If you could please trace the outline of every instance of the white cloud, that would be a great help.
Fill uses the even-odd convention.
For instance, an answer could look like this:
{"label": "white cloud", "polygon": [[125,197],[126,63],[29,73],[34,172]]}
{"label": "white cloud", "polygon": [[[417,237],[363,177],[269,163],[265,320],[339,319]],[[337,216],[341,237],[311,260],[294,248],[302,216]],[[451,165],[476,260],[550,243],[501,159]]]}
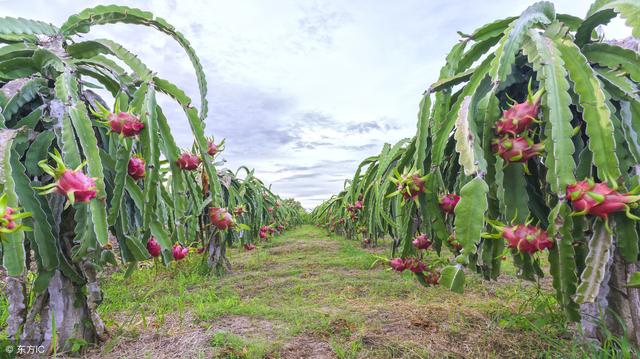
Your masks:
{"label": "white cloud", "polygon": [[[458,39],[457,30],[468,33],[483,24],[497,19],[518,14],[531,3],[527,0],[466,1],[462,0],[402,1],[369,0],[339,1],[252,0],[222,1],[193,0],[171,1],[154,0],[120,1],[114,2],[151,11],[167,20],[188,37],[203,62],[209,83],[210,116],[207,122],[207,133],[227,138],[226,164],[234,168],[244,164],[256,168],[256,174],[272,184],[275,191],[286,196],[295,196],[309,208],[342,189],[344,178],[351,176],[360,160],[379,151],[384,142],[393,142],[414,135],[418,100],[422,92],[435,80],[448,50]],[[135,25],[97,26],[88,37],[111,37],[136,53],[160,75],[185,88],[197,104],[197,89],[195,77],[184,52],[166,35]],[[2,15],[27,17],[60,24],[71,14],[89,6],[112,2],[57,0],[0,2]],[[177,105],[169,105],[167,113],[179,143],[185,147],[190,145],[191,137],[186,121]],[[589,6],[587,1],[555,0],[557,12],[584,16]],[[622,37],[630,32],[617,21],[608,28],[610,37]]]}

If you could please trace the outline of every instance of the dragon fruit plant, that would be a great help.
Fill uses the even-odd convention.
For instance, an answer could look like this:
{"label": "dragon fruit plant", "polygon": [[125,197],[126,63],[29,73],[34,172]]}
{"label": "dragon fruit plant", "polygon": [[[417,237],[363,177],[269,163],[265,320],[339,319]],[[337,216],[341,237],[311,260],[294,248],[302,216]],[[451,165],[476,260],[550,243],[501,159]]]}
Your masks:
{"label": "dragon fruit plant", "polygon": [[[458,292],[464,291],[466,265],[490,281],[499,277],[503,257],[510,254],[521,278],[533,280],[544,274],[540,259],[547,256],[558,303],[568,319],[581,322],[584,337],[598,338],[596,322],[607,323],[611,332],[626,336],[636,345],[640,344],[639,264],[638,205],[640,169],[640,101],[637,96],[640,62],[637,40],[606,41],[593,30],[620,15],[636,37],[640,37],[639,2],[608,0],[595,2],[583,18],[556,13],[552,2],[536,2],[518,16],[495,21],[461,37],[448,54],[438,80],[425,92],[419,105],[416,137],[384,146],[380,154],[365,159],[342,191],[312,211],[313,219],[330,229],[344,205],[364,193],[363,219],[373,236],[393,236],[394,268],[407,268],[402,259],[414,258],[418,250],[411,244],[417,233],[427,234],[434,251],[455,259],[439,273],[438,284]],[[440,209],[439,193],[455,193],[461,197],[450,214],[450,205]],[[427,176],[395,176],[394,182],[386,179],[393,173],[414,173]],[[337,224],[337,230],[350,231],[351,223]],[[399,190],[403,196],[384,197]]]}
{"label": "dragon fruit plant", "polygon": [[[195,205],[189,209],[190,218],[194,218],[197,223],[198,230],[194,230],[189,238],[194,238],[202,252],[207,257],[205,272],[221,275],[231,270],[231,264],[226,257],[227,246],[236,245],[248,248],[255,248],[253,242],[266,238],[275,231],[275,225],[262,230],[263,224],[277,221],[285,226],[301,224],[304,211],[298,202],[291,200],[281,200],[266,187],[263,182],[254,176],[252,170],[242,166],[236,173],[226,169],[217,171],[215,178],[215,192],[220,194],[214,201],[210,200],[210,176],[199,167],[191,171],[182,171],[189,188],[195,189],[192,199]],[[244,171],[244,177],[240,177],[240,171]],[[187,246],[193,244],[186,241]]]}
{"label": "dragon fruit plant", "polygon": [[[49,354],[64,349],[80,340],[90,343],[106,340],[109,335],[97,309],[103,298],[97,278],[99,272],[107,265],[118,265],[118,259],[131,265],[155,256],[165,264],[174,260],[173,241],[183,243],[201,229],[188,212],[190,201],[185,175],[178,163],[180,153],[162,110],[156,100],[156,93],[161,92],[173,98],[183,109],[196,141],[194,150],[202,161],[200,168],[212,178],[216,173],[205,136],[203,120],[207,117],[206,81],[198,58],[187,40],[164,20],[141,10],[120,6],[97,6],[71,16],[59,27],[39,21],[20,18],[0,18],[1,63],[5,65],[0,77],[0,221],[2,264],[7,274],[6,294],[9,301],[6,334],[17,345],[43,346]],[[132,53],[112,40],[81,37],[97,25],[124,23],[150,26],[175,39],[186,52],[195,69],[200,91],[200,109],[194,107],[188,96],[176,86],[159,77]],[[220,184],[215,179],[208,184],[215,203],[221,202]],[[98,93],[114,98],[112,107]]]}

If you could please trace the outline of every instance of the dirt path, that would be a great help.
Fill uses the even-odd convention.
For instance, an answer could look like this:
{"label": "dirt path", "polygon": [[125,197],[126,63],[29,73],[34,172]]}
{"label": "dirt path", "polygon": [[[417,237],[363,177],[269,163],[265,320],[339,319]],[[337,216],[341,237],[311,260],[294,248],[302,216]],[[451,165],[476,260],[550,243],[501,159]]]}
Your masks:
{"label": "dirt path", "polygon": [[177,263],[176,268],[161,270],[157,276],[149,269],[137,271],[128,281],[119,272],[104,281],[106,299],[101,310],[114,335],[112,340],[90,354],[95,358],[211,358],[424,358],[457,357],[476,358],[489,357],[528,358],[539,354],[547,340],[522,323],[528,318],[517,310],[534,294],[532,287],[512,278],[485,286],[472,279],[464,295],[457,295],[439,287],[425,288],[418,286],[409,273],[401,275],[390,272],[376,263],[376,257],[355,243],[338,238],[330,238],[316,227],[304,226],[250,252],[231,250],[230,256],[235,272],[220,279],[204,277],[198,273],[200,262],[195,256],[189,261]]}

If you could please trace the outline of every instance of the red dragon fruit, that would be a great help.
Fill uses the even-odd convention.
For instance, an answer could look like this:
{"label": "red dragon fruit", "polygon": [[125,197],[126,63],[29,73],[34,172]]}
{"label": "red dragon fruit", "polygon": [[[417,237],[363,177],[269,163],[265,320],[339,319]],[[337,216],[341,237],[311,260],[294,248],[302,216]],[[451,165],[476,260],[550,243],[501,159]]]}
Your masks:
{"label": "red dragon fruit", "polygon": [[136,181],[141,179],[145,177],[145,163],[144,159],[138,156],[134,156],[129,160],[128,167],[128,174]]}
{"label": "red dragon fruit", "polygon": [[209,140],[207,144],[207,153],[212,156],[215,156],[218,152],[218,145],[217,145],[211,140]]}
{"label": "red dragon fruit", "polygon": [[502,137],[493,141],[493,150],[506,161],[509,163],[523,163],[527,161],[531,158],[541,154],[544,149],[544,144],[534,144],[531,139],[524,137],[511,138],[509,137]]}
{"label": "red dragon fruit", "polygon": [[268,228],[267,230],[269,234],[273,234],[275,233],[275,229],[272,227],[268,227]]}
{"label": "red dragon fruit", "polygon": [[269,207],[268,206],[267,211],[269,214],[273,213],[274,209],[273,207]]}
{"label": "red dragon fruit", "polygon": [[257,247],[253,244],[244,244],[244,248],[246,251],[250,251],[255,249]]}
{"label": "red dragon fruit", "polygon": [[149,253],[152,257],[156,257],[160,256],[161,252],[161,247],[154,236],[151,236],[148,241],[147,244],[147,249]]}
{"label": "red dragon fruit", "polygon": [[402,258],[395,258],[391,260],[390,260],[389,264],[391,268],[395,271],[400,272],[404,271],[406,269],[405,262]]}
{"label": "red dragon fruit", "polygon": [[219,230],[224,231],[234,226],[233,218],[229,212],[228,214],[227,209],[214,207],[209,209],[209,217],[210,215],[212,225],[216,227]]}
{"label": "red dragon fruit", "polygon": [[284,230],[284,226],[282,225],[278,225],[277,228],[278,231],[281,232]]}
{"label": "red dragon fruit", "polygon": [[456,238],[455,232],[451,234],[447,240],[447,241],[452,247],[455,251],[458,251],[462,249],[462,246]]}
{"label": "red dragon fruit", "polygon": [[408,269],[414,273],[420,273],[424,272],[427,268],[426,264],[418,259],[414,258],[406,258],[404,262],[405,265],[407,269]]}
{"label": "red dragon fruit", "polygon": [[538,251],[541,251],[545,249],[549,249],[553,247],[553,243],[549,238],[547,232],[538,226],[520,224],[513,226],[500,228],[503,237],[507,242],[507,247],[509,248],[516,249],[522,253],[527,253],[532,254]]}
{"label": "red dragon fruit", "polygon": [[176,162],[180,169],[191,171],[194,170],[198,167],[201,162],[200,158],[196,155],[188,153],[184,152],[186,153],[182,153]]}
{"label": "red dragon fruit", "polygon": [[259,237],[262,239],[266,239],[267,237],[267,233],[262,231],[259,232]]}
{"label": "red dragon fruit", "polygon": [[583,180],[567,186],[566,194],[570,201],[575,211],[579,214],[591,214],[607,220],[609,213],[628,211],[630,203],[634,203],[640,200],[640,196],[629,194],[622,194],[611,188],[605,183],[596,183],[591,180]]}
{"label": "red dragon fruit", "polygon": [[523,132],[533,124],[536,120],[540,105],[540,99],[543,91],[539,90],[536,94],[532,96],[530,95],[526,101],[522,103],[518,103],[514,102],[509,109],[503,111],[502,118],[497,121],[496,126],[496,133],[501,136],[504,135],[510,135],[514,136]]}
{"label": "red dragon fruit", "polygon": [[95,179],[87,176],[80,170],[73,171],[75,170],[66,169],[58,179],[56,184],[55,191],[56,193],[67,196],[71,202],[87,202],[96,197],[97,191],[95,183]]}
{"label": "red dragon fruit", "polygon": [[427,249],[431,246],[432,242],[428,239],[426,235],[423,234],[416,237],[412,242],[413,246],[418,249],[422,249],[426,250]]}
{"label": "red dragon fruit", "polygon": [[354,209],[357,210],[362,210],[363,208],[363,203],[360,201],[356,201],[356,203],[354,205]]}
{"label": "red dragon fruit", "polygon": [[439,272],[434,270],[430,270],[423,275],[423,277],[426,283],[430,285],[437,285],[439,284],[440,274]]}
{"label": "red dragon fruit", "polygon": [[454,213],[454,210],[461,197],[457,194],[451,193],[452,194],[447,194],[441,197],[439,201],[439,205],[440,207],[445,213],[452,214]]}
{"label": "red dragon fruit", "polygon": [[179,244],[175,244],[173,247],[173,258],[177,261],[181,260],[185,258],[189,252],[189,248],[187,247],[183,247]]}
{"label": "red dragon fruit", "polygon": [[116,133],[121,134],[126,137],[130,137],[138,135],[142,130],[145,126],[139,119],[139,118],[129,113],[124,112],[120,112],[116,114],[109,114],[107,118],[110,127],[112,131]]}

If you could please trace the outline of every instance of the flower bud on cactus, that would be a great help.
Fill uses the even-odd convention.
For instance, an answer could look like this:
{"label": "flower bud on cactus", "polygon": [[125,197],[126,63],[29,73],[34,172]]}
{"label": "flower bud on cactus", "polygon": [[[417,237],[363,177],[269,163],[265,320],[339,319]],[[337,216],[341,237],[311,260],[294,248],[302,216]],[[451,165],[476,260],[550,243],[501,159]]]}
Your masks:
{"label": "flower bud on cactus", "polygon": [[233,218],[229,212],[228,214],[227,209],[214,207],[209,209],[209,213],[211,220],[212,225],[216,227],[219,230],[223,231],[233,227],[234,223]]}
{"label": "flower bud on cactus", "polygon": [[541,154],[544,149],[544,145],[540,143],[535,145],[531,139],[524,137],[513,138],[507,137],[501,137],[493,141],[493,150],[507,162],[510,163],[522,163],[526,162],[531,158]]}
{"label": "flower bud on cactus", "polygon": [[176,162],[180,169],[191,171],[194,170],[198,167],[201,162],[200,158],[196,155],[188,153],[182,153]]}
{"label": "flower bud on cactus", "polygon": [[184,259],[187,255],[189,252],[189,248],[187,247],[183,247],[179,244],[175,244],[173,247],[173,256],[174,260],[178,261]]}
{"label": "flower bud on cactus", "polygon": [[130,137],[138,135],[145,126],[139,119],[139,118],[129,113],[124,112],[120,112],[116,114],[109,114],[107,118],[110,127],[112,131],[116,133],[121,134],[126,137]]}
{"label": "flower bud on cactus", "polygon": [[129,160],[128,167],[128,174],[136,181],[141,179],[145,177],[145,163],[144,159],[138,156],[134,156]]}
{"label": "flower bud on cactus", "polygon": [[426,235],[423,234],[416,237],[412,242],[413,246],[418,249],[422,249],[426,250],[427,249],[431,246],[432,242],[428,239]]}
{"label": "flower bud on cactus", "polygon": [[157,241],[155,237],[151,236],[148,241],[147,244],[147,249],[149,253],[152,257],[156,257],[160,256],[161,252],[161,247],[159,243]]}
{"label": "flower bud on cactus", "polygon": [[390,260],[389,264],[391,268],[395,271],[400,272],[404,271],[406,268],[404,260],[401,258],[395,258],[391,260]]}
{"label": "flower bud on cactus", "polygon": [[440,208],[446,213],[451,214],[453,214],[456,206],[460,199],[460,196],[452,193],[453,194],[447,194],[440,198],[439,203]]}
{"label": "flower bud on cactus", "polygon": [[605,183],[596,183],[590,180],[583,180],[567,186],[566,194],[572,205],[574,210],[579,214],[591,214],[606,219],[610,213],[620,212],[629,210],[629,205],[640,200],[640,196],[629,194],[622,194],[611,188]]}
{"label": "flower bud on cactus", "polygon": [[20,229],[25,230],[30,230],[30,228],[22,225],[18,225],[15,221],[21,218],[26,218],[32,214],[29,212],[18,213],[16,209],[6,206],[6,196],[2,195],[0,198],[0,233],[12,233]]}

